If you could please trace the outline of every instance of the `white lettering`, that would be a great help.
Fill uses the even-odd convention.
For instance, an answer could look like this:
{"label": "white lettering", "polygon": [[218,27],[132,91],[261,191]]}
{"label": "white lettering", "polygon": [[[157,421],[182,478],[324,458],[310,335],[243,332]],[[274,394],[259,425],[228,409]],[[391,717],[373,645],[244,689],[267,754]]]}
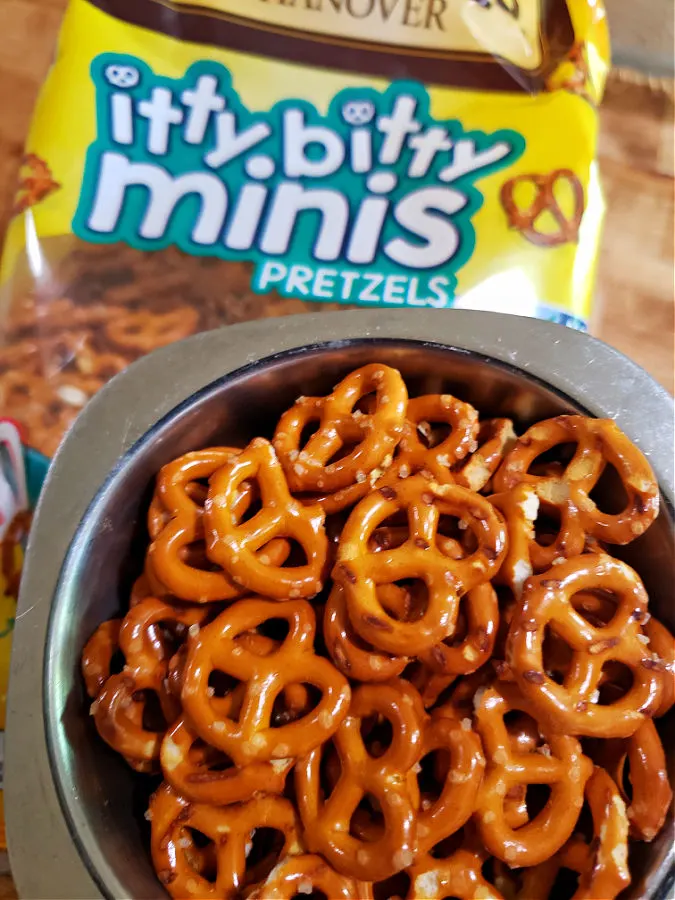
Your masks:
{"label": "white lettering", "polygon": [[286,277],[288,273],[288,267],[282,263],[269,261],[264,263],[262,270],[258,279],[258,289],[263,292],[270,287],[283,281]]}
{"label": "white lettering", "polygon": [[385,281],[383,300],[384,303],[395,304],[401,304],[405,303],[406,286],[408,282],[408,278],[404,276],[388,276]]}
{"label": "white lettering", "polygon": [[359,295],[359,300],[363,302],[372,302],[377,303],[381,302],[381,298],[374,293],[375,289],[381,285],[384,279],[384,275],[364,273],[363,278],[366,282],[366,286],[364,287]]}
{"label": "white lettering", "polygon": [[152,91],[150,100],[139,101],[138,108],[139,114],[149,120],[147,146],[148,152],[154,155],[165,155],[167,151],[171,126],[181,124],[184,114],[181,108],[173,106],[173,94],[171,90],[161,87],[155,87]]}
{"label": "white lettering", "polygon": [[433,296],[428,298],[428,303],[435,308],[443,308],[448,305],[450,280],[444,276],[435,276],[430,279],[429,284],[429,288]]}
{"label": "white lettering", "polygon": [[129,94],[120,92],[112,93],[111,101],[112,138],[117,143],[123,145],[133,145],[134,135],[132,98]]}
{"label": "white lettering", "polygon": [[237,200],[237,204],[228,228],[225,244],[229,249],[238,250],[249,250],[253,244],[261,219],[268,194],[268,190],[265,186],[258,184],[246,184],[242,189]]}
{"label": "white lettering", "polygon": [[181,102],[190,109],[184,131],[185,142],[192,144],[198,144],[203,141],[212,111],[216,113],[221,112],[225,109],[225,98],[217,94],[218,81],[213,75],[201,75],[198,80],[194,90],[186,89],[181,93]]}
{"label": "white lettering", "polygon": [[116,227],[124,205],[127,188],[135,186],[145,187],[149,193],[144,217],[138,231],[140,236],[147,239],[155,239],[164,237],[171,217],[180,201],[191,194],[199,196],[201,200],[200,210],[191,233],[191,238],[196,244],[211,245],[218,240],[226,214],[228,197],[225,186],[216,176],[209,173],[188,173],[175,178],[159,166],[145,163],[133,163],[123,155],[109,152],[102,155],[96,193],[88,224],[90,230],[102,233],[111,233]]}
{"label": "white lettering", "polygon": [[[339,169],[345,159],[345,146],[339,135],[329,128],[321,126],[305,126],[303,110],[289,109],[284,112],[284,171],[289,178],[306,177],[322,178],[332,174]],[[307,155],[307,148],[312,145],[319,145],[322,149],[322,157],[318,159],[310,159]]]}
{"label": "white lettering", "polygon": [[317,270],[312,291],[314,297],[325,299],[332,299],[334,294],[335,284],[335,279],[338,275],[337,270],[333,269],[322,268]]}
{"label": "white lettering", "polygon": [[408,143],[410,148],[415,151],[408,170],[408,176],[412,178],[424,177],[428,172],[435,158],[438,153],[452,150],[452,141],[448,139],[447,128],[438,128],[429,128],[420,135],[412,136]]}
{"label": "white lettering", "polygon": [[235,115],[231,111],[225,111],[216,116],[216,147],[204,156],[204,161],[210,168],[219,168],[249,150],[269,137],[272,133],[271,127],[266,123],[260,122],[241,132],[237,132]]}
{"label": "white lettering", "polygon": [[476,151],[475,141],[468,139],[461,139],[454,144],[453,164],[441,170],[438,175],[439,179],[447,183],[455,180],[471,172],[479,170],[502,160],[511,152],[511,146],[505,142],[498,142],[484,151]]}
{"label": "white lettering", "polygon": [[351,270],[346,270],[339,273],[343,283],[343,285],[340,297],[342,301],[349,301],[355,282],[359,279],[360,275],[358,272]]}
{"label": "white lettering", "polygon": [[293,265],[290,270],[288,278],[285,287],[285,294],[298,293],[305,296],[310,296],[310,283],[313,277],[313,271],[310,267],[299,265]]}
{"label": "white lettering", "polygon": [[379,162],[384,165],[391,165],[396,163],[400,157],[407,136],[420,131],[421,126],[414,116],[417,105],[417,101],[414,97],[406,95],[400,95],[396,99],[391,116],[382,116],[377,119],[377,127],[385,136],[380,151]]}
{"label": "white lettering", "polygon": [[455,255],[459,242],[458,230],[455,225],[442,216],[433,214],[438,212],[448,216],[455,214],[467,204],[467,196],[451,188],[425,188],[408,195],[398,203],[394,210],[394,217],[399,224],[414,235],[422,239],[424,243],[412,243],[402,238],[396,238],[388,242],[384,248],[385,254],[396,263],[414,269],[434,268],[447,262]]}
{"label": "white lettering", "polygon": [[369,172],[372,167],[372,138],[371,131],[366,128],[354,128],[351,133],[350,164],[353,172],[361,174]]}
{"label": "white lettering", "polygon": [[377,253],[382,231],[390,205],[388,198],[371,196],[366,198],[362,203],[351,231],[346,257],[348,261],[354,264],[367,264],[373,262]]}
{"label": "white lettering", "polygon": [[334,261],[339,257],[348,225],[349,217],[349,205],[344,195],[338,191],[317,189],[306,189],[298,184],[283,183],[276,192],[260,245],[262,252],[270,254],[279,255],[287,252],[301,212],[310,211],[319,213],[318,235],[313,246],[313,256],[320,261]]}

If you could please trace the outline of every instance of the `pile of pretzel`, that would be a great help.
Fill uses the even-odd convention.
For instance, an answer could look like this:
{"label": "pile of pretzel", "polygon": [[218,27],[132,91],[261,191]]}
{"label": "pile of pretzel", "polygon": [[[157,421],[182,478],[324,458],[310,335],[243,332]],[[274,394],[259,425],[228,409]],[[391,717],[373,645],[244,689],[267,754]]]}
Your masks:
{"label": "pile of pretzel", "polygon": [[[222,262],[187,256],[172,248],[159,252],[144,252],[122,245],[91,245],[68,238],[52,238],[41,245],[50,266],[38,285],[24,291],[18,283],[12,304],[3,313],[3,331],[0,343],[0,409],[23,425],[25,442],[51,458],[65,433],[86,403],[107,381],[144,354],[198,332],[249,319],[317,310],[317,305],[276,295],[255,295],[250,288],[250,265],[234,262],[227,263],[227,278],[223,279]],[[340,308],[334,304],[321,304],[318,309]]]}
{"label": "pile of pretzel", "polygon": [[[143,573],[134,586],[126,616],[102,624],[83,650],[82,669],[99,735],[137,771],[162,775],[148,808],[152,859],[159,879],[174,898],[288,898],[305,894],[335,898],[547,898],[562,871],[578,875],[575,898],[610,900],[629,884],[629,841],[652,841],[664,824],[671,798],[662,745],[653,719],[665,714],[673,702],[674,643],[666,628],[649,615],[647,594],[636,572],[608,552],[642,535],[658,513],[658,487],[645,458],[611,421],[572,415],[539,422],[517,439],[508,419],[480,421],[476,409],[451,395],[409,397],[399,371],[374,363],[349,374],[327,397],[302,397],[280,418],[272,442],[258,436],[244,449],[217,447],[188,453],[160,470],[148,516],[149,540]],[[595,505],[594,490],[605,470],[614,468],[623,509],[609,514]]]}

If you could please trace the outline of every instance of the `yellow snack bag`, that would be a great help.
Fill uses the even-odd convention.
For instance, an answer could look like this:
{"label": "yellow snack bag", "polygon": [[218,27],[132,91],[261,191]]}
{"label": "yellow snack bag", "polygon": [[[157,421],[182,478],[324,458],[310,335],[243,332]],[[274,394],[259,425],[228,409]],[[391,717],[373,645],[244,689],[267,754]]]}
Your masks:
{"label": "yellow snack bag", "polygon": [[[41,93],[31,128],[0,269],[0,412],[22,433],[32,503],[50,458],[70,423],[100,386],[142,354],[195,332],[253,318],[350,307],[401,308],[476,308],[544,318],[585,329],[591,321],[593,282],[603,210],[596,163],[597,114],[610,56],[604,10],[599,0],[182,0],[69,0],[54,65]],[[0,691],[3,703],[12,620],[22,544],[6,532],[3,559],[11,561],[14,581],[0,590]]]}

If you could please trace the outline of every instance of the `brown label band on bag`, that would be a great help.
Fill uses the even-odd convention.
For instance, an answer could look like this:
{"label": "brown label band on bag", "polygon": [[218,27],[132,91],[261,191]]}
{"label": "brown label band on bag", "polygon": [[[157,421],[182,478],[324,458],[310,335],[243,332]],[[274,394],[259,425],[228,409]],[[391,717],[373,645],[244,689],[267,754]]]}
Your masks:
{"label": "brown label band on bag", "polygon": [[[501,189],[500,198],[511,228],[518,230],[531,243],[544,247],[554,247],[565,243],[577,241],[585,204],[583,187],[578,177],[570,169],[558,169],[546,174],[529,174],[518,176],[504,183]],[[555,196],[555,185],[560,180],[567,182],[572,190],[574,205],[571,215],[566,215]],[[529,207],[523,209],[516,203],[515,192],[517,185],[530,184],[534,186],[536,193]],[[536,224],[539,217],[548,211],[556,222],[557,230],[550,233],[539,230]]]}
{"label": "brown label band on bag", "polygon": [[180,4],[163,0],[92,0],[93,4],[119,19],[190,42],[209,44],[307,64],[393,78],[409,77],[428,83],[492,90],[544,90],[546,79],[560,61],[568,55],[574,43],[573,28],[565,0],[293,0],[189,0]]}

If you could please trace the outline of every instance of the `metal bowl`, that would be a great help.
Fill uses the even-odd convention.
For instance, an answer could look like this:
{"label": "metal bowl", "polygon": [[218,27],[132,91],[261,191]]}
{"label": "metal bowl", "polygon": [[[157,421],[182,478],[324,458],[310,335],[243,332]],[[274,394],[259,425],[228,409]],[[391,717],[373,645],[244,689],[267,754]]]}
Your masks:
{"label": "metal bowl", "polygon": [[[271,433],[275,419],[300,394],[326,393],[346,372],[370,360],[399,367],[413,393],[454,392],[488,415],[512,416],[521,429],[539,418],[575,411],[611,418],[647,453],[660,481],[664,501],[658,522],[625,553],[644,579],[657,615],[675,626],[672,598],[673,470],[673,401],[646,373],[612,349],[584,335],[547,323],[492,314],[432,311],[409,313],[346,312],[251,323],[197,336],[142,359],[116,379],[93,400],[70,433],[51,470],[32,533],[16,625],[9,703],[6,800],[12,867],[22,898],[157,897],[159,888],[149,859],[145,801],[137,776],[99,739],[88,716],[79,669],[81,648],[96,626],[125,607],[133,577],[140,571],[145,515],[154,477],[164,463],[188,450],[224,441],[232,443]],[[656,842],[634,852],[635,883],[626,896],[645,898],[670,897],[673,857],[670,825]]]}

